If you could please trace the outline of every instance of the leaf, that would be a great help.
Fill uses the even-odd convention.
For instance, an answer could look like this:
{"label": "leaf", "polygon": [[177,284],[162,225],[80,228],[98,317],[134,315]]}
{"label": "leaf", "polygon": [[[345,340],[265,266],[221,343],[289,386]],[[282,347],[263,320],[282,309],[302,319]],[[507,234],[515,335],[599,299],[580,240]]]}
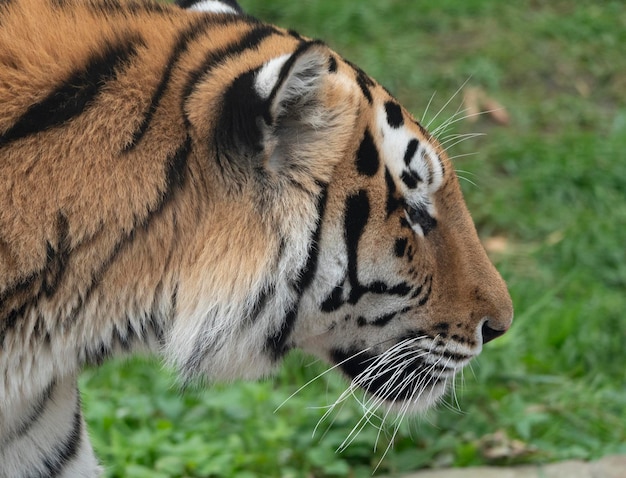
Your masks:
{"label": "leaf", "polygon": [[481,114],[485,114],[489,118],[497,124],[507,126],[510,122],[510,117],[508,112],[502,104],[487,94],[483,89],[476,87],[468,87],[464,89],[463,97],[463,101],[466,114],[466,119],[471,122],[476,122]]}
{"label": "leaf", "polygon": [[479,442],[480,449],[483,456],[490,461],[512,461],[536,453],[536,448],[520,440],[510,438],[503,429],[492,434],[484,436]]}
{"label": "leaf", "polygon": [[161,472],[170,476],[178,476],[182,474],[185,469],[185,465],[184,461],[180,458],[176,456],[166,456],[158,459],[155,463],[155,470]]}
{"label": "leaf", "polygon": [[483,92],[481,90],[475,87],[468,87],[464,89],[463,97],[463,101],[466,115],[466,119],[472,123],[477,121],[479,116],[481,112],[480,105],[480,96]]}

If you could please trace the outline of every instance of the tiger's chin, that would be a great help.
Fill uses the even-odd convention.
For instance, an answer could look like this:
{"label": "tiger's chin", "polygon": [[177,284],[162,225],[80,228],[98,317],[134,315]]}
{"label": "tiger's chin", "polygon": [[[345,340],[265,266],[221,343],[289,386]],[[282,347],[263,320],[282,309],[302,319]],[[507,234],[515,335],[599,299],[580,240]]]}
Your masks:
{"label": "tiger's chin", "polygon": [[[384,400],[380,405],[394,413],[401,416],[422,414],[434,407],[442,400],[448,389],[449,381],[444,381],[426,387],[412,390],[410,395],[403,399],[399,398],[395,399]],[[373,397],[378,398],[374,395],[370,395]]]}
{"label": "tiger's chin", "polygon": [[368,408],[376,408],[383,407],[404,415],[423,412],[435,405],[442,398],[455,375],[462,367],[447,360],[442,363],[442,357],[425,352],[406,351],[397,355],[392,348],[382,353],[376,354],[365,351],[344,351],[336,350],[332,352],[332,359],[340,370],[351,380],[350,389],[363,389],[367,396],[365,403]]}

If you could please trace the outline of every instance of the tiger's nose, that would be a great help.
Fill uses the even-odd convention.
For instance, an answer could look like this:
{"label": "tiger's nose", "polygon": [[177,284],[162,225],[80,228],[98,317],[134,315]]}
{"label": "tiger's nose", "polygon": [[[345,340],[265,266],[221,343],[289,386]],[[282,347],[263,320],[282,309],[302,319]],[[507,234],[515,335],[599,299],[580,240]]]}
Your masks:
{"label": "tiger's nose", "polygon": [[[509,327],[503,328],[501,324],[494,324],[488,317],[483,323],[481,329],[482,341],[483,345],[501,336],[507,331]],[[498,326],[500,328],[494,328]]]}
{"label": "tiger's nose", "polygon": [[474,297],[476,301],[477,308],[473,314],[475,318],[481,318],[476,325],[476,333],[480,333],[483,345],[501,336],[511,327],[514,313],[512,301],[507,289],[502,280],[499,287],[494,287],[485,290],[475,289]]}
{"label": "tiger's nose", "polygon": [[[510,298],[499,308],[493,310],[491,314],[485,314],[480,325],[480,331],[482,339],[482,343],[485,344],[503,335],[511,326],[513,318],[513,308]],[[496,311],[497,309],[497,313],[492,313]]]}

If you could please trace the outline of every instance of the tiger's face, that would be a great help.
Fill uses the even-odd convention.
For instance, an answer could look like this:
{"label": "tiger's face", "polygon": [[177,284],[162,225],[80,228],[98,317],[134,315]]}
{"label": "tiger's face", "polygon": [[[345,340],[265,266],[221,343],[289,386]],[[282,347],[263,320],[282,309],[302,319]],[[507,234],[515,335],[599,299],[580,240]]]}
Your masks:
{"label": "tiger's face", "polygon": [[191,162],[213,179],[209,193],[219,205],[211,217],[193,233],[197,246],[178,288],[178,318],[167,333],[166,351],[185,376],[200,375],[217,378],[254,378],[271,372],[289,349],[300,348],[336,365],[353,383],[384,404],[414,410],[424,409],[439,398],[456,373],[481,351],[483,343],[505,332],[512,322],[512,304],[504,282],[486,256],[464,202],[455,173],[441,146],[377,83],[321,43],[254,30],[248,37],[267,42],[268,47],[249,52],[244,61],[226,63],[210,75],[198,76],[183,104],[194,150]]}
{"label": "tiger's face", "polygon": [[456,373],[480,353],[483,344],[504,333],[511,325],[513,309],[506,285],[486,255],[464,202],[453,167],[441,146],[382,88],[370,80],[364,81],[360,70],[354,71],[364,90],[353,132],[329,184],[319,240],[319,258],[314,281],[302,300],[300,318],[293,337],[293,345],[305,349],[335,365],[357,386],[366,390],[379,403],[411,410],[426,409],[442,395]]}

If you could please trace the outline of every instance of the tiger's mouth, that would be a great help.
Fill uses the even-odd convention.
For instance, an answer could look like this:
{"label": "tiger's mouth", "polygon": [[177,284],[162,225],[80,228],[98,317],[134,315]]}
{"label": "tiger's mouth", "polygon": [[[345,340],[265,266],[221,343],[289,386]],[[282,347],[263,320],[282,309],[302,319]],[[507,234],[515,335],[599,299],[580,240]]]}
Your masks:
{"label": "tiger's mouth", "polygon": [[340,370],[352,380],[351,387],[360,387],[382,404],[390,406],[401,404],[416,410],[424,410],[436,402],[444,393],[458,371],[468,363],[473,356],[449,351],[447,345],[431,338],[421,336],[402,339],[386,350],[380,352],[351,348],[346,350],[336,349],[331,352],[331,358]]}

